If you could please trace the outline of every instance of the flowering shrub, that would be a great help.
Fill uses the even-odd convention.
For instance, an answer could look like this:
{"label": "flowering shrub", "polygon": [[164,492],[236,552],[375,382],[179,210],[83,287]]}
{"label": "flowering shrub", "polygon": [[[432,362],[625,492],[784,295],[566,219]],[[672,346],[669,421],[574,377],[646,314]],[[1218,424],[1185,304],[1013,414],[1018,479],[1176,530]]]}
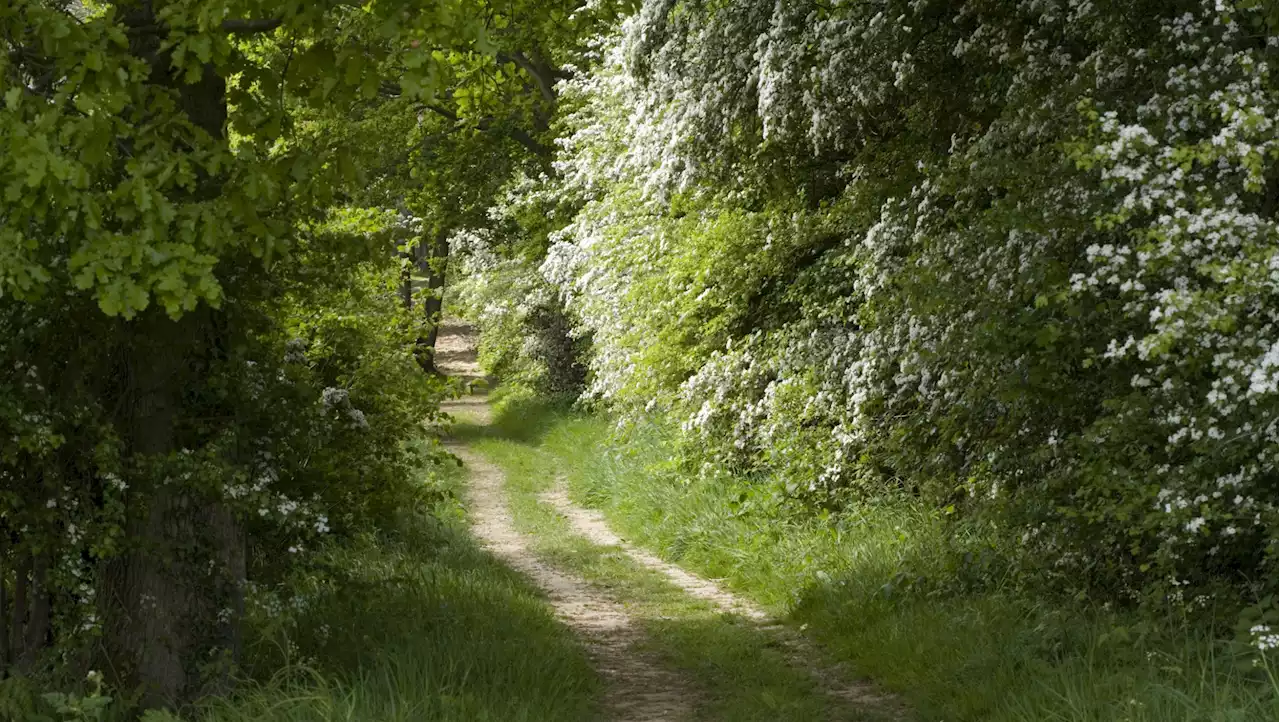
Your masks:
{"label": "flowering shrub", "polygon": [[559,163],[564,191],[582,199],[582,209],[555,238],[542,269],[592,340],[590,394],[628,410],[659,409],[679,415],[694,455],[778,475],[796,495],[824,502],[904,489],[1000,527],[1036,561],[1040,576],[1111,596],[1243,583],[1275,584],[1277,524],[1277,314],[1276,41],[1274,17],[1253,2],[1125,3],[1040,0],[953,3],[924,0],[806,6],[741,0],[729,3],[646,3],[591,73],[565,88],[574,111]]}
{"label": "flowering shrub", "polygon": [[[459,233],[451,245],[463,259],[455,296],[461,310],[480,330],[479,357],[482,366],[509,387],[545,397],[572,400],[584,390],[586,370],[582,362],[586,340],[574,336],[572,327],[555,289],[529,263],[518,244],[499,244],[496,236],[538,245],[545,244],[545,223],[555,224],[555,213],[546,207],[553,202],[544,190],[550,181],[543,176],[540,187],[529,179],[517,178],[505,195],[505,199],[489,212],[497,228]],[[527,225],[526,218],[534,219],[534,226]]]}

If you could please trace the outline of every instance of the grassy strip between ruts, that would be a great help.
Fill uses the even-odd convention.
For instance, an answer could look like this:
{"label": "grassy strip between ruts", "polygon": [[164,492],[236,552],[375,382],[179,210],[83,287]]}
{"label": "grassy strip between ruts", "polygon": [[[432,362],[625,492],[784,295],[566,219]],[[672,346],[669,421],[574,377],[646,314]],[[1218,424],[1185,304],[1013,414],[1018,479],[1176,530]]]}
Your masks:
{"label": "grassy strip between ruts", "polygon": [[[259,604],[252,614],[260,634],[249,656],[260,669],[281,669],[268,681],[247,686],[229,698],[208,700],[195,716],[205,722],[420,721],[566,722],[597,719],[599,680],[572,634],[553,618],[546,604],[524,579],[480,549],[468,534],[457,502],[446,502],[430,512],[406,513],[397,529],[318,552],[316,560],[292,579],[276,604]],[[460,475],[448,470],[440,484],[457,488]]]}
{"label": "grassy strip between ruts", "polygon": [[474,447],[504,469],[512,516],[518,529],[533,536],[533,550],[542,560],[579,575],[613,598],[625,603],[629,612],[646,633],[647,652],[688,677],[701,692],[695,706],[697,719],[735,721],[877,720],[872,711],[848,710],[824,694],[807,671],[792,665],[773,641],[747,620],[720,611],[709,603],[691,596],[658,573],[635,562],[620,548],[596,545],[571,531],[569,523],[547,504],[540,501],[537,495],[551,488],[561,470],[559,458],[531,444],[525,428],[506,424],[491,428],[473,427]]}
{"label": "grassy strip between ruts", "polygon": [[[603,418],[547,411],[536,403],[513,396],[503,403],[495,429],[538,448],[540,456],[511,454],[505,464],[539,466],[516,478],[546,480],[548,463],[567,477],[573,500],[602,510],[620,535],[706,576],[725,579],[730,587],[804,628],[832,654],[911,702],[926,720],[1039,720],[1164,722],[1276,720],[1277,698],[1274,677],[1208,632],[1178,621],[1047,599],[996,585],[975,585],[965,593],[917,583],[919,570],[954,575],[942,524],[935,515],[908,505],[877,507],[825,519],[782,512],[757,486],[733,479],[698,480],[670,471],[670,445],[657,430],[631,432],[624,443],[615,442],[613,425]],[[556,523],[534,507],[528,490],[516,494],[525,524],[532,528]]]}

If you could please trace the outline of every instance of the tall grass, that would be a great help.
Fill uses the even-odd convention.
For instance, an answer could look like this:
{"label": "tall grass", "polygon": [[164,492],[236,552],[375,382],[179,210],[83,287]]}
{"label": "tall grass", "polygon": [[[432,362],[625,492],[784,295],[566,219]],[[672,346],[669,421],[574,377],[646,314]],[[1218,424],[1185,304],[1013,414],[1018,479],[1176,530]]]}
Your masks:
{"label": "tall grass", "polygon": [[659,427],[636,429],[621,443],[606,419],[542,410],[534,404],[511,403],[499,424],[535,430],[544,450],[558,457],[576,502],[600,508],[622,535],[707,576],[725,579],[730,586],[806,628],[830,653],[913,703],[925,719],[1015,721],[1030,720],[1168,722],[1277,720],[1277,693],[1266,674],[1252,666],[1257,656],[1179,618],[1037,595],[1026,586],[1010,584],[976,560],[957,557],[954,535],[937,515],[905,500],[828,516],[796,513],[771,493],[767,485],[724,476],[698,479],[673,471],[671,444]]}
{"label": "tall grass", "polygon": [[460,432],[479,435],[474,447],[503,468],[515,526],[531,536],[533,550],[544,561],[585,580],[603,594],[624,603],[627,613],[644,633],[639,652],[678,673],[689,686],[695,719],[731,722],[811,722],[834,719],[850,722],[888,719],[881,709],[856,709],[826,695],[804,668],[791,664],[772,639],[749,622],[685,592],[660,573],[639,564],[618,547],[596,544],[577,534],[559,512],[539,499],[539,494],[553,487],[562,468],[555,456],[529,444],[544,428],[519,425],[474,428]]}
{"label": "tall grass", "polygon": [[296,722],[541,721],[594,720],[599,680],[571,633],[552,617],[548,608],[526,581],[475,546],[455,510],[438,508],[431,513],[409,510],[394,528],[325,549],[286,583],[280,595],[262,594],[251,615],[256,633],[248,655],[260,681],[246,683],[233,696],[208,700],[187,717],[209,722]]}

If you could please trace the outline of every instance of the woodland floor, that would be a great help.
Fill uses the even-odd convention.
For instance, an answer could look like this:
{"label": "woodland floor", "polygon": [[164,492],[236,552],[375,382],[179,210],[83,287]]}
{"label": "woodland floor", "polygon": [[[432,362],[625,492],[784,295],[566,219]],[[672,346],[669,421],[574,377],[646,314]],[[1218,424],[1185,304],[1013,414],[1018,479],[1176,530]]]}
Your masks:
{"label": "woodland floor", "polygon": [[[538,587],[560,621],[575,633],[604,683],[604,697],[598,705],[600,718],[620,722],[759,719],[894,720],[909,717],[903,705],[829,661],[802,633],[710,579],[703,578],[627,542],[613,531],[600,513],[575,504],[568,496],[562,473],[536,480],[517,478],[520,455],[537,452],[493,428],[489,406],[482,390],[444,404],[443,409],[458,420],[460,430],[447,444],[467,469],[466,502],[474,534],[483,546]],[[466,325],[445,323],[436,346],[440,370],[472,387],[486,385],[476,361],[474,333]]]}

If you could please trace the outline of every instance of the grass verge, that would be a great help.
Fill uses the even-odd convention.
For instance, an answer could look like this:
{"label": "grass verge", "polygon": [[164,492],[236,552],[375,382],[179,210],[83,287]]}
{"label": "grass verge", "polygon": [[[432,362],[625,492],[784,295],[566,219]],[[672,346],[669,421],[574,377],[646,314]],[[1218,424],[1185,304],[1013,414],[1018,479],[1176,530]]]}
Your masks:
{"label": "grass verge", "polygon": [[679,670],[702,691],[695,710],[698,719],[771,722],[831,719],[853,720],[876,719],[853,710],[843,710],[818,687],[807,671],[790,665],[784,653],[749,621],[720,611],[708,602],[690,596],[660,573],[636,563],[620,548],[594,544],[573,532],[568,522],[537,496],[552,487],[561,469],[558,458],[537,446],[538,427],[508,416],[493,427],[472,427],[473,446],[504,470],[514,523],[520,531],[534,535],[534,552],[547,562],[577,574],[616,599],[625,601],[628,612],[643,627],[650,651],[664,664]]}
{"label": "grass verge", "polygon": [[604,419],[552,411],[513,398],[499,417],[497,427],[519,432],[568,477],[571,498],[583,505],[602,509],[620,535],[706,576],[725,579],[730,587],[801,626],[833,655],[911,702],[926,720],[952,720],[1109,722],[1258,721],[1277,719],[1275,678],[1253,665],[1259,657],[1182,621],[1045,598],[996,583],[973,584],[967,589],[929,583],[931,578],[981,572],[957,565],[942,522],[933,513],[904,503],[826,517],[789,513],[759,485],[733,478],[695,479],[672,472],[670,444],[658,429],[639,429],[618,442],[612,425]]}
{"label": "grass verge", "polygon": [[[229,698],[207,700],[193,717],[208,722],[417,721],[566,721],[595,719],[599,680],[572,634],[553,618],[547,606],[523,578],[478,548],[467,533],[461,509],[454,504],[445,508],[405,513],[396,528],[325,549],[278,590],[258,590],[250,615],[258,632],[248,655],[258,669],[278,670],[265,681],[247,685]],[[459,484],[456,473],[439,483]]]}

